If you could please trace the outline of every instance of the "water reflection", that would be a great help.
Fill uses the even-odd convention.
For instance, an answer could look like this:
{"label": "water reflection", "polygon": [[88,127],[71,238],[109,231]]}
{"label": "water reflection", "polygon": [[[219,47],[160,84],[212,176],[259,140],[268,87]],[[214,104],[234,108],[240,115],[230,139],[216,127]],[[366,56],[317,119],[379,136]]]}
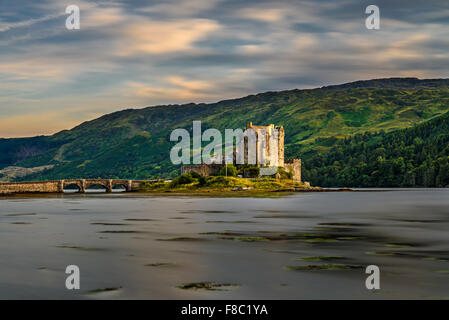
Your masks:
{"label": "water reflection", "polygon": [[[106,193],[106,188],[100,188],[90,187],[85,190],[86,193]],[[77,188],[64,188],[64,193],[70,194],[79,193],[79,189]],[[113,188],[112,191],[113,193],[117,193],[126,192],[126,189],[123,187],[119,187],[117,188]]]}

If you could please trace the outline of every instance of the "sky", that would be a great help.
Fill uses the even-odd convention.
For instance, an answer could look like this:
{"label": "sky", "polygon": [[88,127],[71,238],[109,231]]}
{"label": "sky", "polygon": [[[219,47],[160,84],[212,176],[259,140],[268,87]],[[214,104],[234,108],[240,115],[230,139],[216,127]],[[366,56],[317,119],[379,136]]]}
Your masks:
{"label": "sky", "polygon": [[[0,137],[18,137],[51,134],[114,111],[165,104],[213,102],[268,91],[318,87],[365,79],[390,77],[449,78],[449,0],[395,0],[271,0],[157,0],[153,1],[133,0],[114,1],[60,0],[0,0]],[[368,30],[365,25],[366,7],[373,4],[380,8],[380,30]],[[80,30],[66,29],[66,8],[69,4],[80,7]]]}

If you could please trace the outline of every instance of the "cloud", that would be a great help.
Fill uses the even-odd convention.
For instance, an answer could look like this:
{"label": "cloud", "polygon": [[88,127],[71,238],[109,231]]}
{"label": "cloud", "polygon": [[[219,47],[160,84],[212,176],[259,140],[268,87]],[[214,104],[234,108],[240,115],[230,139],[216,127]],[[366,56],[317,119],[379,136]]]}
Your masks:
{"label": "cloud", "polygon": [[64,69],[56,66],[46,65],[40,65],[34,61],[30,60],[25,60],[23,61],[17,61],[9,63],[0,63],[0,72],[6,74],[13,75],[16,80],[20,79],[25,80],[34,77],[41,79],[49,78],[53,78],[64,74]]}
{"label": "cloud", "polygon": [[123,9],[114,7],[115,8],[109,8],[93,7],[92,9],[86,10],[86,14],[83,15],[82,24],[82,28],[88,28],[92,29],[96,28],[101,27],[113,26],[126,21],[128,17],[126,15]]}
{"label": "cloud", "polygon": [[5,32],[15,28],[29,27],[34,25],[35,24],[55,19],[60,17],[64,15],[62,14],[52,14],[39,18],[34,18],[22,21],[14,22],[1,22],[0,20],[0,32]]}
{"label": "cloud", "polygon": [[121,33],[121,40],[116,50],[118,55],[123,56],[127,56],[139,53],[161,54],[173,52],[188,51],[194,49],[194,43],[208,36],[213,32],[219,30],[220,26],[215,21],[206,19],[190,19],[186,20],[164,21],[144,21],[126,26]]}
{"label": "cloud", "polygon": [[275,22],[284,19],[287,14],[288,10],[287,12],[285,9],[262,9],[248,8],[241,10],[238,15],[243,18],[250,19],[267,22]]}
{"label": "cloud", "polygon": [[217,6],[222,0],[184,0],[180,1],[174,0],[166,0],[162,3],[157,4],[147,7],[139,8],[139,11],[145,13],[150,13],[158,15],[164,15],[174,17],[181,17],[192,16],[197,15],[205,11],[211,10]]}
{"label": "cloud", "polygon": [[[0,118],[0,136],[29,135],[64,129],[94,116],[125,108],[184,102],[210,102],[266,91],[313,87],[361,79],[397,76],[436,77],[449,77],[447,66],[449,62],[449,2],[430,0],[426,2],[410,0],[406,5],[400,0],[378,0],[376,4],[381,8],[381,30],[375,31],[365,29],[365,7],[372,3],[367,0],[323,0],[319,2],[308,0],[207,0],[102,1],[76,0],[81,10],[81,30],[68,31],[65,27],[65,1],[49,0],[42,2],[24,0],[19,4],[13,0],[2,0],[0,7]],[[41,126],[51,121],[51,127]]]}
{"label": "cloud", "polygon": [[187,102],[200,99],[209,99],[212,97],[216,97],[216,95],[212,93],[215,90],[214,85],[207,81],[195,80],[191,80],[178,76],[168,76],[163,80],[163,85],[153,86],[138,82],[128,82],[128,88],[131,94],[150,99],[158,101],[175,102]]}

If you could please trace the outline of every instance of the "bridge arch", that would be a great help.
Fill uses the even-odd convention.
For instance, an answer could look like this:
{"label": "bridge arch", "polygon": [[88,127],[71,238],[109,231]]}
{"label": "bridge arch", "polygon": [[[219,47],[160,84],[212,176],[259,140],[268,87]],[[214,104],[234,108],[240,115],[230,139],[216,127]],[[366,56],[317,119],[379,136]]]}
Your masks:
{"label": "bridge arch", "polygon": [[107,192],[112,192],[112,189],[121,186],[123,186],[127,192],[137,191],[144,183],[155,183],[161,181],[156,179],[152,180],[139,180],[117,179],[69,179],[65,180],[36,181],[20,182],[0,182],[0,194],[29,193],[58,193],[69,192],[70,189],[82,193],[95,184],[100,185],[105,188]]}
{"label": "bridge arch", "polygon": [[121,189],[126,192],[134,191],[140,185],[145,182],[149,182],[153,183],[158,181],[156,180],[139,180],[117,179],[74,179],[70,180],[59,180],[59,188],[60,192],[68,188],[66,187],[75,185],[79,193],[85,193],[87,189],[91,189],[95,185],[103,187],[107,193],[113,192],[113,189]]}
{"label": "bridge arch", "polygon": [[79,193],[83,192],[83,188],[81,183],[76,181],[66,181],[68,182],[63,182],[63,185],[62,192],[73,192],[72,190],[78,190],[74,192],[77,192]]}
{"label": "bridge arch", "polygon": [[108,191],[108,185],[105,183],[96,182],[92,183],[86,183],[85,189],[86,191],[89,190],[91,191],[96,190],[100,192],[107,191]]}
{"label": "bridge arch", "polygon": [[92,190],[94,186],[99,186],[105,189],[107,191],[105,192],[110,192],[111,184],[109,180],[97,179],[99,180],[85,180],[85,190],[89,189]]}
{"label": "bridge arch", "polygon": [[123,192],[124,190],[125,192],[129,190],[128,184],[125,182],[112,182],[111,189],[114,190],[119,190]]}

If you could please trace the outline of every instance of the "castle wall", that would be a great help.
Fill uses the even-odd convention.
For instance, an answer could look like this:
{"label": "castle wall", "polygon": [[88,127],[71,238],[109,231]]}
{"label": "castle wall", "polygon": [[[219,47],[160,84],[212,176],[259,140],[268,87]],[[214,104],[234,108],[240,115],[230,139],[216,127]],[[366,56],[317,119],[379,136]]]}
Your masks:
{"label": "castle wall", "polygon": [[193,171],[203,176],[209,176],[218,174],[221,169],[223,168],[223,164],[208,164],[210,165],[205,164],[201,164],[199,165],[194,165],[182,166],[181,169],[181,174],[183,174],[188,173]]}
{"label": "castle wall", "polygon": [[283,127],[277,127],[278,131],[279,129],[278,144],[278,166],[280,167],[284,167],[284,162],[285,164],[284,157],[284,142],[285,132]]}
{"label": "castle wall", "polygon": [[301,163],[301,159],[286,159],[284,165],[284,170],[288,172],[292,172],[293,175],[292,180],[300,182],[301,180],[301,168],[302,164]]}

